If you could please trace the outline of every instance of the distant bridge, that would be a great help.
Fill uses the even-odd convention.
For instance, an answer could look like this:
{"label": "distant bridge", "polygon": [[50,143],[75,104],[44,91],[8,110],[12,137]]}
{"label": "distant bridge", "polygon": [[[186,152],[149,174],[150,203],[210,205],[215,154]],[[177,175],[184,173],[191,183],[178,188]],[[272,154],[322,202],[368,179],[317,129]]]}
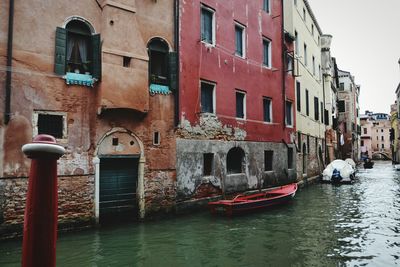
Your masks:
{"label": "distant bridge", "polygon": [[388,153],[379,151],[374,151],[372,154],[372,158],[374,158],[374,156],[378,156],[378,155],[382,156],[385,160],[392,160],[391,154],[390,156]]}

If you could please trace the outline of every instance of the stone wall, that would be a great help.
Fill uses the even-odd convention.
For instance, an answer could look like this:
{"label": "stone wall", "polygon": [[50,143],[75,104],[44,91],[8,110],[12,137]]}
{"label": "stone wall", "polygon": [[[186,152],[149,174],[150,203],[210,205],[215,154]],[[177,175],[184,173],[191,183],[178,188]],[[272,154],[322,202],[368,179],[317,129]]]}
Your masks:
{"label": "stone wall", "polygon": [[[242,191],[252,190],[286,184],[296,180],[296,174],[295,169],[288,169],[288,160],[287,147],[282,143],[239,141],[197,140],[177,139],[177,202],[200,200],[203,198],[214,197],[224,193],[229,194]],[[237,173],[231,174],[227,173],[227,155],[230,149],[240,147],[244,152],[244,158],[242,164],[242,173]],[[203,155],[206,153],[213,153],[212,172],[210,176],[204,176],[203,169]],[[273,150],[273,171],[265,171],[264,160],[264,150]],[[296,167],[295,162],[293,162],[293,167]],[[295,161],[295,157],[293,154],[293,160]]]}
{"label": "stone wall", "polygon": [[[319,148],[321,148],[322,154],[322,160],[325,158],[325,150],[323,140],[319,138],[312,136],[307,137],[307,135],[301,134],[301,140],[298,140],[298,136],[296,142],[298,147],[297,156],[297,180],[300,181],[306,178],[316,176],[321,174],[325,167],[319,154]],[[307,172],[303,173],[303,161],[305,161],[305,166]],[[305,155],[304,152],[304,147],[305,149]]]}
{"label": "stone wall", "polygon": [[[72,225],[81,227],[91,225],[94,217],[94,180],[93,176],[64,176],[58,178],[58,213],[59,229],[68,228]],[[18,236],[22,233],[22,227],[24,220],[24,215],[28,184],[28,178],[10,178],[0,179],[0,197],[2,204],[0,201],[0,239]]]}
{"label": "stone wall", "polygon": [[144,194],[145,200],[145,207],[146,217],[153,217],[156,213],[163,214],[171,212],[175,206],[176,192],[176,171],[150,171],[152,172],[147,172],[144,181],[145,185],[145,190]]}

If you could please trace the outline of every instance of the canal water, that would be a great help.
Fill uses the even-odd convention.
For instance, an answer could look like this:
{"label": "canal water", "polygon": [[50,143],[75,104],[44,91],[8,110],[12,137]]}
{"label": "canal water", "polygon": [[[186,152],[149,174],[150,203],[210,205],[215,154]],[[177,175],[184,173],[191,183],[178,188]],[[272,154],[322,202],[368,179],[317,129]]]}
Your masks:
{"label": "canal water", "polygon": [[[372,170],[360,169],[357,182],[352,185],[333,186],[328,184],[315,184],[299,191],[291,203],[276,209],[231,219],[211,216],[206,212],[155,222],[123,225],[60,235],[57,244],[57,266],[211,266],[391,266],[400,265],[400,173],[394,170],[390,162],[377,162]],[[0,266],[20,266],[21,248],[21,240],[0,242]]]}

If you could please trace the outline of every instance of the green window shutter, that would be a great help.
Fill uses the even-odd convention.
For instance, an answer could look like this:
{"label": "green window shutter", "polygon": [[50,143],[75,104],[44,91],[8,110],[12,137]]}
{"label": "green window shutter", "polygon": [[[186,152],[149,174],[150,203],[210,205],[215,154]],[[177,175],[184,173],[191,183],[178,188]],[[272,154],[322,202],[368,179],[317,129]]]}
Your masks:
{"label": "green window shutter", "polygon": [[178,84],[177,71],[178,71],[177,64],[178,66],[177,57],[177,53],[175,52],[170,52],[169,55],[169,76],[170,90],[173,91],[177,90],[178,88]]}
{"label": "green window shutter", "polygon": [[95,78],[99,80],[101,80],[101,43],[100,34],[94,34],[96,35],[92,35],[92,53],[93,51],[92,60],[92,74],[93,78]]}
{"label": "green window shutter", "polygon": [[55,57],[54,72],[59,75],[64,75],[66,70],[66,41],[67,33],[66,29],[58,27],[56,28],[55,43]]}

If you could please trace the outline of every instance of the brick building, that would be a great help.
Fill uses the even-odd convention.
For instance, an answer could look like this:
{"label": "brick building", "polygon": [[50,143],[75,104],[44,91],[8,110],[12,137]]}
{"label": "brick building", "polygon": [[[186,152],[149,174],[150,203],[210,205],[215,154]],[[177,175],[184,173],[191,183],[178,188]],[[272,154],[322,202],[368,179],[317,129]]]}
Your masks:
{"label": "brick building", "polygon": [[[19,227],[23,221],[27,176],[30,162],[21,151],[21,146],[31,141],[33,136],[42,133],[52,134],[67,152],[59,161],[59,217],[61,225],[71,223],[87,225],[97,220],[123,213],[142,218],[154,212],[169,211],[175,204],[175,183],[174,92],[176,88],[175,17],[173,1],[99,1],[85,0],[76,2],[72,5],[67,1],[8,1],[0,2],[0,76],[0,118],[0,233]],[[14,9],[10,9],[10,3],[14,3]]]}

